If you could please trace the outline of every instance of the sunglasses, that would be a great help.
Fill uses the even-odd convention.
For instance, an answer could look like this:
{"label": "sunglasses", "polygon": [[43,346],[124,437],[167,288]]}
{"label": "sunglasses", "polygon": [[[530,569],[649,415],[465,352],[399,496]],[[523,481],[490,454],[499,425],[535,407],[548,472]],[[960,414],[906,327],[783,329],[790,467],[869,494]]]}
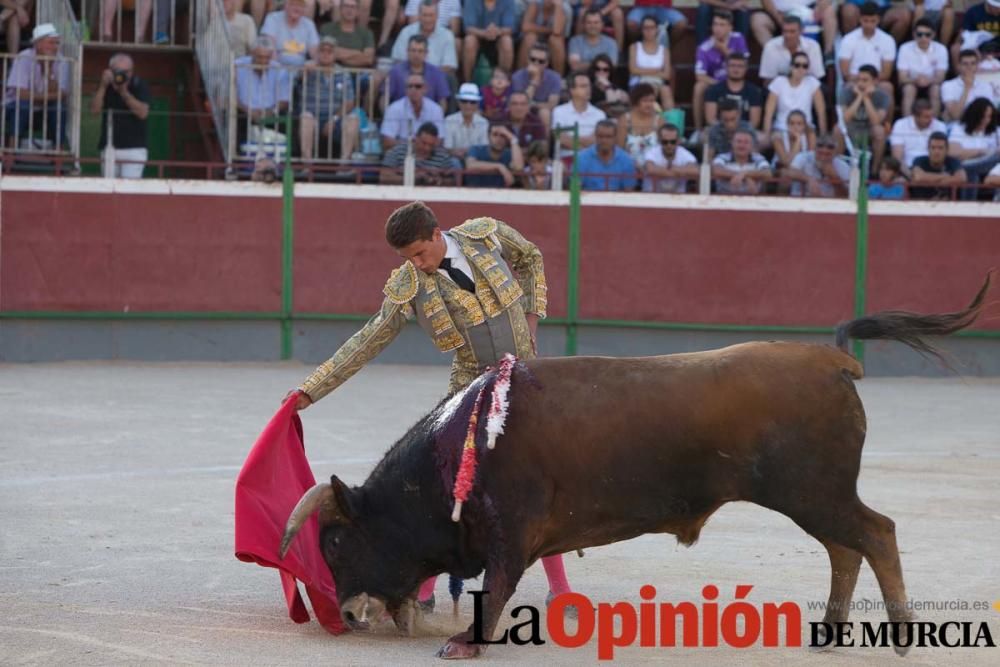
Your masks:
{"label": "sunglasses", "polygon": [[919,31],[915,33],[918,38],[928,38],[932,37],[934,33],[932,32],[923,31]]}
{"label": "sunglasses", "polygon": [[835,149],[835,144],[831,143],[818,143],[817,146],[819,148],[824,148]]}
{"label": "sunglasses", "polygon": [[661,145],[676,145],[678,141],[677,139],[663,139],[660,141]]}
{"label": "sunglasses", "polygon": [[543,64],[541,65],[547,64],[547,59],[543,58],[538,58],[531,57],[530,62],[537,64]]}
{"label": "sunglasses", "polygon": [[474,100],[459,99],[458,102],[460,104],[469,104],[474,105],[478,104],[478,101]]}
{"label": "sunglasses", "polygon": [[408,89],[422,89],[425,85],[421,83],[410,83],[406,85]]}
{"label": "sunglasses", "polygon": [[792,67],[796,69],[808,69],[810,65],[806,62],[795,62],[797,63],[793,63]]}
{"label": "sunglasses", "polygon": [[605,66],[599,66],[594,68],[596,70],[594,71],[603,72],[610,72],[610,68]]}

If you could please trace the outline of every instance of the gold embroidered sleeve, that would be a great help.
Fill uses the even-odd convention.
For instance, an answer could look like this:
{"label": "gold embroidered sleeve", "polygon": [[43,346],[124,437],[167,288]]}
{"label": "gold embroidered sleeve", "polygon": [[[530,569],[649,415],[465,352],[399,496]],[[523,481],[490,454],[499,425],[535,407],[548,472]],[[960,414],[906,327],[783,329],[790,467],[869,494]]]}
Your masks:
{"label": "gold embroidered sleeve", "polygon": [[501,254],[517,274],[518,281],[524,293],[523,302],[525,313],[535,313],[541,318],[546,317],[547,295],[547,285],[545,277],[542,254],[536,245],[529,241],[512,227],[497,220],[496,238],[501,242]]}
{"label": "gold embroidered sleeve", "polygon": [[319,366],[303,383],[299,388],[315,402],[341,385],[392,342],[402,329],[408,318],[412,316],[412,307],[408,304],[398,304],[386,297],[380,311],[369,320],[363,328],[346,341],[330,359]]}

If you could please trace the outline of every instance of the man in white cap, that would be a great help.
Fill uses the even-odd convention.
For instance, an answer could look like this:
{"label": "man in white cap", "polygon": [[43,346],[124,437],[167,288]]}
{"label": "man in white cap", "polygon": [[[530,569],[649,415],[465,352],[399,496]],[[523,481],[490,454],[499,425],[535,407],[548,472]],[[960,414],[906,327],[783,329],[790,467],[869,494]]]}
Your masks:
{"label": "man in white cap", "polygon": [[31,47],[20,52],[11,66],[6,85],[4,97],[5,136],[26,137],[30,127],[38,134],[41,128],[41,140],[49,142],[57,150],[69,150],[66,134],[67,106],[71,83],[70,64],[68,60],[59,60],[60,35],[52,23],[41,23],[34,28]]}
{"label": "man in white cap", "polygon": [[456,97],[459,107],[459,111],[449,115],[445,119],[445,130],[444,147],[455,157],[464,160],[469,148],[473,146],[486,144],[488,139],[489,122],[479,112],[479,106],[481,99],[480,91],[474,82],[462,84]]}

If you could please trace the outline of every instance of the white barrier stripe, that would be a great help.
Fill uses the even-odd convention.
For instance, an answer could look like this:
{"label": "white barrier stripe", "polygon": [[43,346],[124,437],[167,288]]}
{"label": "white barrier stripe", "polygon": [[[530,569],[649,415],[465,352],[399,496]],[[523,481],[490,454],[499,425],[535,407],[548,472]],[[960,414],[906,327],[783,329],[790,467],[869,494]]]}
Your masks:
{"label": "white barrier stripe", "polygon": [[[342,199],[346,200],[451,202],[456,203],[568,207],[568,193],[564,191],[529,191],[505,189],[416,187],[377,185],[296,183],[295,196],[299,199]],[[10,191],[87,193],[106,193],[281,198],[281,186],[261,183],[193,180],[76,178],[70,179],[28,176],[2,176],[0,188]],[[583,192],[582,205],[627,208],[685,210],[701,209],[716,210],[797,212],[811,214],[855,214],[855,206],[847,200],[782,197],[759,197],[680,195],[641,193]],[[869,210],[871,215],[1000,219],[1000,204],[990,202],[872,201]]]}

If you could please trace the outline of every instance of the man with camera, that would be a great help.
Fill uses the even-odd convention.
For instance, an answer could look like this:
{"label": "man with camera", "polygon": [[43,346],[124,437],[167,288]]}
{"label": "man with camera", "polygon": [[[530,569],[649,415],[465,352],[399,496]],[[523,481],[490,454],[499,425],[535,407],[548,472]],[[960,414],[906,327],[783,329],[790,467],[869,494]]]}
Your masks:
{"label": "man with camera", "polygon": [[117,53],[111,57],[108,68],[102,73],[100,82],[91,102],[91,113],[103,113],[98,150],[102,151],[102,175],[107,178],[141,178],[148,155],[147,146],[147,119],[149,112],[149,90],[145,82],[134,74],[134,65],[130,56],[124,53]]}

